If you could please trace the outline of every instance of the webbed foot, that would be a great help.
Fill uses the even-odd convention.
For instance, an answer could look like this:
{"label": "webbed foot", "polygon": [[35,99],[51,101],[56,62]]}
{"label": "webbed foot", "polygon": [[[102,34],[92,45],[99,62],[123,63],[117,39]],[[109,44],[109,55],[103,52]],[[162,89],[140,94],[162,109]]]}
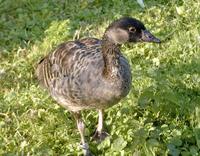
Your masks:
{"label": "webbed foot", "polygon": [[92,140],[93,140],[99,143],[103,141],[108,135],[109,137],[109,134],[107,132],[103,131],[100,132],[96,130],[92,138]]}
{"label": "webbed foot", "polygon": [[80,144],[80,146],[83,150],[84,156],[95,156],[90,152],[89,147],[87,143],[83,144]]}

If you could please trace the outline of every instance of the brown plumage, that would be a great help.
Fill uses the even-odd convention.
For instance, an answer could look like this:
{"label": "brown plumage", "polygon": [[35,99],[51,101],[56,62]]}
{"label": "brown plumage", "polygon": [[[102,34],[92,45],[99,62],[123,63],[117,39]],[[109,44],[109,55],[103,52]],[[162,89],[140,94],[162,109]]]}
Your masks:
{"label": "brown plumage", "polygon": [[81,135],[81,141],[85,155],[91,155],[91,154],[84,138],[84,125],[79,112],[84,109],[95,109],[99,110],[99,122],[94,138],[101,140],[106,137],[107,133],[103,132],[103,109],[107,108],[117,103],[129,93],[131,85],[131,74],[130,67],[126,59],[120,51],[120,45],[126,42],[135,42],[139,41],[156,42],[161,42],[150,33],[149,33],[141,22],[132,18],[122,18],[112,23],[108,28],[107,28],[102,40],[91,38],[87,38],[79,40],[66,42],[60,45],[52,52],[39,62],[36,72],[40,85],[47,89],[53,98],[61,105],[72,112],[76,120],[79,131]]}

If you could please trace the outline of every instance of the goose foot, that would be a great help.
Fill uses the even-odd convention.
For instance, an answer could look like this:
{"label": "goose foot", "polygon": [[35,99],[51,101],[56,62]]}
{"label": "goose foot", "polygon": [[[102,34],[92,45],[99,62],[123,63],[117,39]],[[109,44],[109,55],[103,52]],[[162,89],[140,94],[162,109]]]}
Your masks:
{"label": "goose foot", "polygon": [[99,143],[103,141],[108,135],[109,137],[109,134],[107,132],[103,131],[100,132],[96,130],[92,138],[92,140],[93,140]]}
{"label": "goose foot", "polygon": [[80,144],[80,146],[83,150],[84,156],[95,156],[90,152],[89,147],[87,143],[83,144]]}

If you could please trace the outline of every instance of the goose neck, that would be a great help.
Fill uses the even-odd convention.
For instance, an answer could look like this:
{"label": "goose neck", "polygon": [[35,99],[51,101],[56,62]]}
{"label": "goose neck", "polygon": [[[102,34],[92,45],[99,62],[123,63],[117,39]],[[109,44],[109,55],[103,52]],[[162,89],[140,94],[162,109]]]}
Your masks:
{"label": "goose neck", "polygon": [[102,50],[104,62],[103,76],[107,78],[112,78],[116,77],[118,72],[119,66],[119,60],[120,54],[119,45],[116,44],[111,41],[113,40],[109,39],[105,34],[102,41]]}

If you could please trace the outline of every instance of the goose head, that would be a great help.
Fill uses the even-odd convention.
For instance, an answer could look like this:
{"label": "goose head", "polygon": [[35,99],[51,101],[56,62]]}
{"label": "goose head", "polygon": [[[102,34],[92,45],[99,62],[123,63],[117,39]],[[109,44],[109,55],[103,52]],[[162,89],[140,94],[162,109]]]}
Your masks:
{"label": "goose head", "polygon": [[160,43],[161,41],[149,32],[146,28],[142,22],[134,18],[128,17],[124,17],[117,20],[110,24],[108,28],[106,30],[105,34],[109,41],[110,41],[116,44],[123,44],[127,42],[151,42]]}

